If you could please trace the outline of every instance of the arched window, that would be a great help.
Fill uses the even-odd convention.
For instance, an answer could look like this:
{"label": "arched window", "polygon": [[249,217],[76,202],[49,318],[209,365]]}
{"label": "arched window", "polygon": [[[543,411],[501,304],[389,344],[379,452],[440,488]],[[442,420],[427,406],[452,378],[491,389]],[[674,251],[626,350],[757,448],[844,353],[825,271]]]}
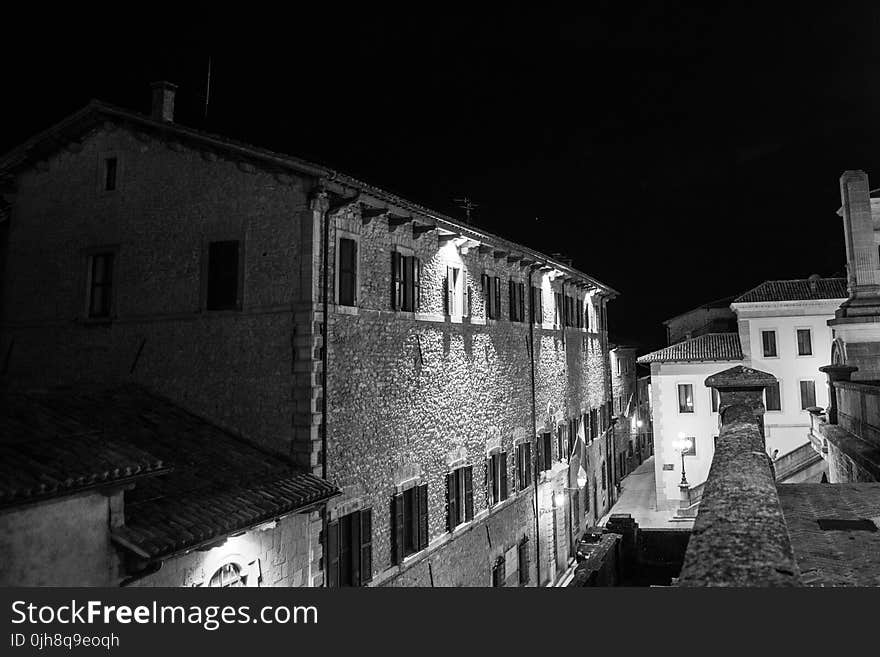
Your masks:
{"label": "arched window", "polygon": [[246,575],[243,575],[240,566],[235,563],[229,562],[220,567],[211,577],[209,583],[209,587],[245,587]]}

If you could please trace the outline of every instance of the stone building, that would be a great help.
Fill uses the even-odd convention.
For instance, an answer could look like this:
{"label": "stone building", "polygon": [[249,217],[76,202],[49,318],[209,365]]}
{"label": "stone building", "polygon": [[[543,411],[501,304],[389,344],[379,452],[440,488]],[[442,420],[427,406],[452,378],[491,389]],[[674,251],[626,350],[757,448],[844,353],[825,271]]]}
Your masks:
{"label": "stone building", "polygon": [[536,585],[555,581],[569,566],[576,534],[610,508],[615,448],[609,437],[612,414],[605,305],[617,292],[565,262],[488,233],[329,168],[179,125],[173,121],[174,86],[157,83],[150,117],[95,101],[0,159],[0,178],[8,208],[0,225],[3,260],[0,375],[9,387],[134,383],[267,450],[289,457],[303,470],[342,489],[320,517],[322,556],[305,585]]}
{"label": "stone building", "polygon": [[719,333],[735,331],[737,324],[736,316],[729,306],[735,297],[729,296],[705,304],[680,314],[663,322],[667,333],[667,345],[670,345],[711,333]]}
{"label": "stone building", "polygon": [[646,458],[640,439],[639,415],[638,411],[640,404],[636,356],[637,346],[614,345],[610,350],[610,364],[612,376],[612,396],[614,412],[616,420],[614,425],[615,441],[618,454],[615,464],[615,483],[617,484]]}

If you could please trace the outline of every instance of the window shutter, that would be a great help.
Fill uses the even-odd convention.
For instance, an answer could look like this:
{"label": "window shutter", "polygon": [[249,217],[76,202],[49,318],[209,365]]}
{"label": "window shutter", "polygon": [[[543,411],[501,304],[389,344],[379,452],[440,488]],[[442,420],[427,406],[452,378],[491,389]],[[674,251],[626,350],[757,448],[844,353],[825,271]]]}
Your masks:
{"label": "window shutter", "polygon": [[428,487],[426,483],[418,487],[418,539],[419,549],[424,549],[428,544]]}
{"label": "window shutter", "polygon": [[514,281],[509,279],[508,287],[509,307],[509,320],[514,322],[516,318],[515,287]]}
{"label": "window shutter", "polygon": [[327,561],[326,574],[328,587],[339,587],[339,561],[338,522],[334,521],[327,525]]}
{"label": "window shutter", "polygon": [[500,298],[501,288],[501,281],[500,277],[494,277],[494,288],[495,292],[494,301],[495,310],[494,317],[497,318],[501,318],[501,302]]}
{"label": "window shutter", "polygon": [[472,520],[474,516],[473,482],[473,466],[467,466],[464,470],[464,486],[465,508],[465,520]]}
{"label": "window shutter", "polygon": [[518,298],[519,306],[519,321],[525,321],[525,300],[524,296],[525,284],[521,282],[522,283],[518,283],[519,300]]}
{"label": "window shutter", "polygon": [[454,308],[454,287],[453,268],[448,266],[447,267],[447,272],[445,284],[445,311],[447,315],[452,315]]}
{"label": "window shutter", "polygon": [[518,548],[519,576],[520,585],[526,585],[529,581],[530,562],[529,555],[529,547],[527,538],[523,538],[520,542]]}
{"label": "window shutter", "polygon": [[491,279],[487,274],[483,273],[481,276],[481,286],[484,305],[484,318],[492,318],[491,293]]}
{"label": "window shutter", "polygon": [[401,256],[403,272],[402,280],[403,296],[401,309],[408,311],[412,311],[414,306],[413,294],[414,290],[413,271],[413,262],[414,258],[411,256]]}
{"label": "window shutter", "polygon": [[470,296],[470,288],[466,270],[462,267],[461,272],[462,296],[462,316],[470,316],[471,303]]}
{"label": "window shutter", "polygon": [[404,494],[398,494],[392,497],[391,511],[392,547],[392,564],[399,564],[403,560],[405,523],[404,512]]}
{"label": "window shutter", "polygon": [[446,475],[447,495],[447,528],[451,533],[457,524],[457,519],[458,515],[457,508],[457,499],[455,473],[451,472]]}
{"label": "window shutter", "polygon": [[421,289],[421,265],[420,261],[417,257],[413,257],[413,271],[412,275],[413,285],[413,311],[417,312],[420,311]]}
{"label": "window shutter", "polygon": [[392,251],[391,256],[391,268],[392,272],[391,279],[391,304],[393,309],[399,310],[402,306],[402,278],[401,274],[402,264],[402,255],[396,251]]}
{"label": "window shutter", "polygon": [[541,288],[537,288],[537,323],[543,323],[543,294]]}
{"label": "window shutter", "polygon": [[508,495],[508,487],[507,456],[506,452],[502,452],[499,456],[500,464],[500,500],[505,500]]}
{"label": "window shutter", "polygon": [[487,500],[487,507],[491,507],[495,504],[494,485],[495,485],[494,478],[493,458],[491,457],[485,460],[486,484],[487,492],[486,496]]}
{"label": "window shutter", "polygon": [[372,577],[372,509],[368,508],[360,512],[360,583],[364,584],[370,581]]}
{"label": "window shutter", "polygon": [[348,551],[351,564],[351,585],[358,586],[361,581],[361,570],[360,548],[362,543],[361,536],[361,513],[358,511],[351,513],[350,522],[350,542],[346,547]]}

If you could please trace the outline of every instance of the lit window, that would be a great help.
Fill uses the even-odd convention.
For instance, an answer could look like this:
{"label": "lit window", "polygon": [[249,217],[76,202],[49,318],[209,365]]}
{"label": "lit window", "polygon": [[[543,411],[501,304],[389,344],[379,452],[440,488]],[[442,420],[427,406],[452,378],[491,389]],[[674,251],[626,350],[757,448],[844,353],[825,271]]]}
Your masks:
{"label": "lit window", "polygon": [[246,584],[246,575],[243,575],[239,564],[229,562],[220,567],[211,577],[209,583],[209,587],[219,587],[223,588],[234,587],[244,587]]}
{"label": "lit window", "polygon": [[764,357],[778,357],[777,351],[776,334],[774,330],[761,331],[762,338],[763,354]]}
{"label": "lit window", "polygon": [[112,307],[113,268],[114,256],[112,252],[94,253],[89,259],[88,317],[93,318],[105,318],[110,316]]}
{"label": "lit window", "polygon": [[445,282],[445,311],[447,315],[454,316],[467,316],[469,303],[468,300],[468,290],[466,273],[462,268],[449,266],[447,268],[447,276]]}
{"label": "lit window", "polygon": [[798,329],[797,332],[798,354],[802,356],[808,355],[812,355],[811,329]]}
{"label": "lit window", "polygon": [[680,413],[694,413],[693,388],[692,384],[678,384],[679,410]]}

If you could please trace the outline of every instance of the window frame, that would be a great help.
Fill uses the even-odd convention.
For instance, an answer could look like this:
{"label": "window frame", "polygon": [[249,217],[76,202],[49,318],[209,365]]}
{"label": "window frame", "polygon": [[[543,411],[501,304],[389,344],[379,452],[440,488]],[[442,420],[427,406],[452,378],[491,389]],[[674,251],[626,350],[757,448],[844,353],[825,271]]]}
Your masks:
{"label": "window frame", "polygon": [[[351,232],[342,230],[337,230],[336,241],[336,253],[335,282],[334,299],[337,306],[341,306],[349,308],[355,308],[359,306],[360,290],[360,261],[361,253],[360,236]],[[342,271],[341,244],[343,240],[348,240],[354,243],[355,255],[353,276],[354,276],[352,296],[352,304],[342,303],[341,298],[342,294]]]}
{"label": "window frame", "polygon": [[525,490],[530,487],[532,483],[531,444],[527,441],[523,441],[515,445],[516,479],[515,483],[517,492]]}
{"label": "window frame", "polygon": [[[447,490],[447,531],[452,533],[473,520],[474,516],[473,483],[473,466],[469,464],[463,464],[449,470],[446,474]],[[453,513],[452,508],[453,496],[455,504]],[[468,490],[468,480],[470,480],[470,490]]]}
{"label": "window frame", "polygon": [[[809,358],[814,357],[813,342],[813,327],[805,327],[795,327],[794,331],[795,333],[796,357],[801,358]],[[801,353],[800,332],[806,330],[808,337],[810,349],[809,353]]]}
{"label": "window frame", "polygon": [[[341,516],[328,523],[327,534],[327,545],[328,563],[326,568],[327,578],[327,584],[328,588],[362,587],[372,579],[372,530],[373,526],[372,517],[372,507],[357,509]],[[342,583],[342,558],[343,546],[341,524],[346,518],[352,527],[349,537],[350,542],[347,552],[352,561],[351,574],[357,573],[357,581]],[[357,565],[357,570],[353,567],[356,559]],[[334,544],[336,553],[332,555]],[[369,537],[364,536],[369,530]]]}
{"label": "window frame", "polygon": [[[694,383],[683,382],[681,383],[676,383],[678,413],[681,415],[696,415],[697,411],[696,399],[694,393]],[[682,410],[681,393],[681,388],[686,386],[690,388],[691,410]]]}
{"label": "window frame", "polygon": [[763,400],[765,412],[779,413],[783,412],[783,398],[782,393],[781,380],[777,379],[776,383],[777,397],[779,408],[771,409],[768,403],[767,393],[768,387],[765,387],[763,394]]}
{"label": "window frame", "polygon": [[[762,359],[776,359],[780,358],[779,351],[779,331],[775,328],[758,328],[761,346]],[[772,333],[774,337],[773,340],[774,344],[775,354],[771,355],[767,355],[765,350],[764,337],[764,333]]]}
{"label": "window frame", "polygon": [[[815,407],[817,402],[816,393],[816,384],[815,379],[803,378],[805,379],[799,379],[799,394],[800,410],[805,410],[811,407]],[[804,405],[803,384],[806,383],[812,383],[812,391],[813,403],[808,405]]]}

